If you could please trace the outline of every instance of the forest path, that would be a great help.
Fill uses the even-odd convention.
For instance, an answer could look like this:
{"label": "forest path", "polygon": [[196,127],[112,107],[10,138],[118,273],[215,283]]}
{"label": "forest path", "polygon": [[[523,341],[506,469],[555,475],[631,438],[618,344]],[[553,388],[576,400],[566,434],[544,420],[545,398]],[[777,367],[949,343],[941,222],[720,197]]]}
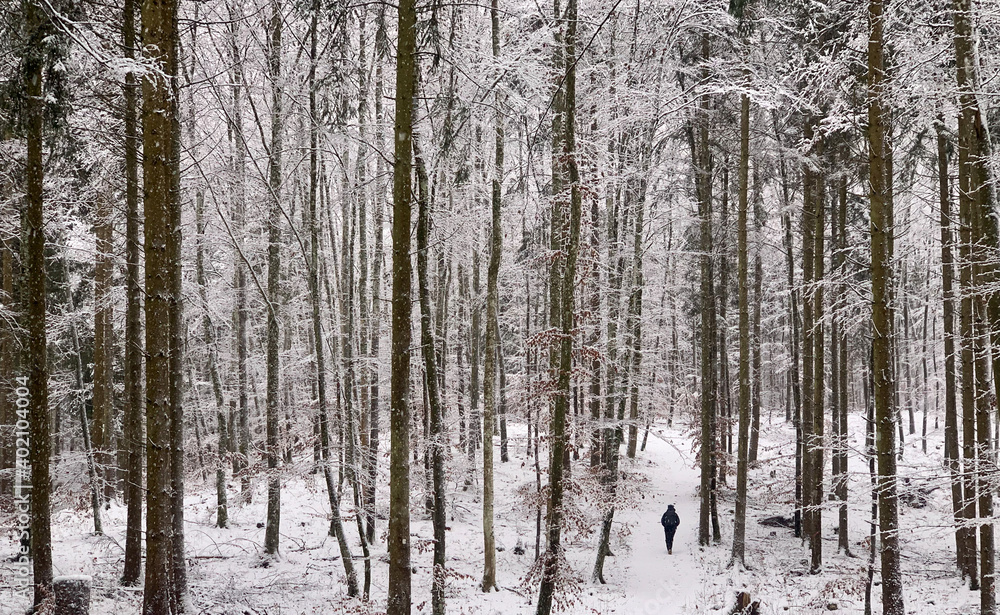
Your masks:
{"label": "forest path", "polygon": [[[631,534],[627,539],[628,549],[619,549],[614,558],[608,558],[605,568],[605,579],[619,590],[625,588],[625,601],[607,607],[606,612],[637,614],[672,614],[687,612],[702,594],[703,558],[697,544],[698,510],[697,488],[699,481],[693,453],[689,452],[690,442],[677,427],[667,427],[665,423],[657,423],[651,426],[645,451],[639,453],[627,471],[642,472],[649,480],[640,487],[636,507],[618,512],[615,521],[631,525]],[[674,504],[681,521],[675,536],[672,555],[667,554],[660,518],[669,504]]]}

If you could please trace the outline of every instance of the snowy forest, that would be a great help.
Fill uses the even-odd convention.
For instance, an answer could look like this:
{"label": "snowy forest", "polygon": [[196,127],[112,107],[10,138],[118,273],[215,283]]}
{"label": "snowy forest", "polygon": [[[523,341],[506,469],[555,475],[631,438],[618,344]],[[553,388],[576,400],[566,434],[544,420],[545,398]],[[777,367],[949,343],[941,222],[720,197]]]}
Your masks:
{"label": "snowy forest", "polygon": [[1000,160],[990,134],[1000,134],[1000,5],[993,0],[586,0],[447,2],[439,0],[0,0],[0,615],[146,615],[690,613],[997,614],[993,496],[1000,490]]}

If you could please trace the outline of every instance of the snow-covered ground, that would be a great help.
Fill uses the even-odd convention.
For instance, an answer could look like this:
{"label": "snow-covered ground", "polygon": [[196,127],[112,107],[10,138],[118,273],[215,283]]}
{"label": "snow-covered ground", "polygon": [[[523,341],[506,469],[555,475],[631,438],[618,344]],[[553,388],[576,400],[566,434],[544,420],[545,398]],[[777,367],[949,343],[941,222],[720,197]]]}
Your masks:
{"label": "snow-covered ground", "polygon": [[[794,437],[790,425],[765,420],[758,467],[751,469],[746,572],[730,568],[734,476],[730,477],[719,504],[723,541],[704,550],[697,546],[698,475],[689,432],[679,425],[654,424],[645,450],[633,461],[623,460],[625,506],[617,511],[604,585],[591,582],[597,536],[598,510],[578,491],[565,543],[573,579],[561,592],[565,612],[596,614],[645,614],[728,613],[737,591],[745,590],[762,603],[762,613],[862,613],[867,560],[868,516],[870,512],[867,466],[859,456],[865,427],[860,417],[852,416],[851,547],[856,558],[836,553],[836,510],[825,511],[823,524],[826,548],[822,574],[807,574],[807,551],[789,530],[758,525],[759,518],[791,512]],[[322,481],[304,465],[288,468],[282,496],[281,560],[260,567],[265,505],[263,482],[251,504],[230,507],[230,529],[214,528],[214,483],[192,476],[188,485],[186,538],[190,565],[191,599],[197,614],[242,614],[377,613],[384,610],[387,581],[384,519],[373,552],[371,602],[346,598],[343,567],[335,540],[327,536],[329,513]],[[454,464],[449,477],[448,610],[450,614],[533,614],[538,584],[527,579],[534,559],[535,513],[530,497],[536,488],[533,463],[525,457],[525,431],[511,425],[511,462],[497,465],[496,537],[499,592],[485,594],[478,591],[482,568],[481,502],[478,482],[466,491],[460,463]],[[901,507],[904,575],[907,613],[960,614],[978,612],[979,593],[967,591],[954,575],[950,495],[941,466],[940,431],[932,432],[927,455],[921,454],[919,438],[910,437],[899,470],[912,487],[934,485],[926,508]],[[115,504],[105,515],[106,536],[94,536],[86,505],[57,511],[53,517],[55,574],[89,574],[95,581],[92,611],[95,615],[138,613],[141,592],[117,586],[123,556],[125,510]],[[430,612],[431,526],[423,511],[419,489],[414,489],[413,514],[414,613]],[[22,613],[27,604],[10,591],[12,568],[6,562],[0,568],[0,615]],[[659,519],[668,504],[675,504],[681,519],[672,555],[667,555]],[[356,554],[360,554],[353,517],[347,509],[344,523]],[[12,540],[0,544],[5,562],[14,551]],[[231,481],[230,498],[236,499],[239,484]],[[356,559],[359,581],[363,578],[361,561]],[[877,613],[880,586],[873,591]],[[526,553],[514,553],[519,541]],[[584,472],[581,460],[573,472]]]}

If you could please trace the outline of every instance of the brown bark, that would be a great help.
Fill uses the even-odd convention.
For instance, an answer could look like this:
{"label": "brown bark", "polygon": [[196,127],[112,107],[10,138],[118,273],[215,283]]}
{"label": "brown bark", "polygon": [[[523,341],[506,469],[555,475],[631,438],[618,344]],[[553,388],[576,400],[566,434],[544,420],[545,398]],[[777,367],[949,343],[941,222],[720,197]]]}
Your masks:
{"label": "brown bark", "polygon": [[[381,341],[381,323],[382,305],[381,296],[383,251],[384,199],[383,160],[381,156],[376,156],[376,180],[374,234],[374,247],[371,289],[372,300],[370,356],[376,360],[379,356]],[[374,366],[369,397],[369,457],[368,474],[364,483],[364,496],[366,523],[366,542],[373,543],[375,539],[375,490],[378,473],[378,453],[380,438],[379,399],[380,395],[378,369]],[[375,109],[375,140],[379,151],[385,151],[383,129],[383,61],[381,50],[375,61],[375,82],[374,87]],[[384,7],[380,7],[376,19],[375,45],[377,50],[386,49],[385,16]]]}
{"label": "brown bark", "polygon": [[93,437],[92,442],[99,475],[103,482],[103,499],[114,498],[116,483],[113,449],[114,445],[112,408],[113,404],[112,364],[114,352],[113,347],[113,308],[111,303],[113,252],[113,214],[110,200],[103,195],[97,195],[94,212],[94,227],[96,239],[94,286],[94,364],[92,374]]}
{"label": "brown bark", "polygon": [[[838,368],[833,377],[837,384],[837,394],[834,398],[834,405],[837,409],[835,430],[836,436],[836,449],[834,454],[837,459],[837,469],[840,477],[834,480],[835,495],[840,502],[838,514],[838,549],[847,554],[851,554],[848,530],[848,509],[847,505],[848,493],[848,377],[849,371],[848,336],[845,328],[842,323],[836,339],[838,356],[836,364]],[[847,279],[847,265],[846,252],[848,248],[847,225],[847,178],[842,176],[839,185],[836,221],[838,226],[836,231],[838,252],[835,266],[838,270],[842,279]]]}
{"label": "brown bark", "polygon": [[[125,500],[127,508],[126,541],[122,585],[133,586],[138,584],[141,571],[143,475],[144,444],[142,371],[143,367],[142,310],[142,292],[139,270],[140,259],[138,174],[139,154],[137,111],[138,84],[134,72],[128,72],[125,77],[124,94],[124,158],[126,186],[126,294],[124,390],[123,445],[127,450],[125,476]],[[134,59],[136,51],[135,0],[125,0],[123,14],[123,40],[126,58]]]}
{"label": "brown bark", "polygon": [[166,250],[166,272],[169,296],[168,313],[169,329],[168,350],[170,430],[170,500],[172,532],[170,549],[171,603],[174,615],[185,612],[187,604],[187,578],[184,533],[184,475],[185,471],[184,424],[184,393],[183,376],[185,329],[183,313],[182,235],[180,185],[181,173],[180,163],[181,135],[179,102],[180,90],[179,31],[174,16],[174,75],[170,82],[173,111],[169,118],[172,149],[169,159],[169,189],[172,195],[172,205],[169,211]]}
{"label": "brown bark", "polygon": [[951,477],[951,489],[954,521],[956,525],[955,533],[957,565],[963,577],[967,575],[968,564],[971,550],[967,534],[959,526],[963,518],[962,510],[964,489],[961,474],[956,387],[955,314],[954,267],[952,221],[952,202],[949,185],[948,147],[943,117],[939,115],[935,125],[937,137],[937,154],[941,245],[943,316],[945,399],[945,422],[944,449],[945,465]]}
{"label": "brown bark", "polygon": [[[803,201],[802,220],[802,288],[802,395],[801,412],[802,446],[802,499],[801,503],[803,536],[810,544],[813,536],[813,507],[817,504],[814,500],[815,492],[813,463],[814,459],[815,375],[815,294],[813,288],[815,282],[816,212],[815,192],[816,180],[810,161],[802,164]],[[814,137],[813,120],[807,120],[804,129],[804,141],[811,143]]]}
{"label": "brown bark", "polygon": [[[714,456],[716,452],[713,425],[715,421],[717,387],[716,383],[715,306],[712,228],[712,164],[709,143],[708,115],[711,104],[709,94],[702,94],[699,101],[697,128],[691,127],[690,132],[697,132],[697,140],[693,134],[689,137],[696,176],[696,186],[700,223],[701,337],[701,375],[700,498],[698,539],[701,546],[707,546],[709,542],[711,498],[714,480]],[[708,35],[702,35],[702,62],[708,63],[710,49]],[[703,70],[703,80],[709,76],[707,65]]]}
{"label": "brown bark", "polygon": [[81,348],[75,323],[70,322],[70,333],[74,358],[75,393],[78,419],[80,424],[83,443],[83,450],[86,460],[88,474],[95,536],[103,534],[100,510],[101,506],[101,492],[91,435],[90,426],[87,419],[82,361],[80,357]]}
{"label": "brown bark", "polygon": [[[445,609],[446,569],[446,510],[444,462],[446,437],[443,422],[443,410],[439,388],[439,379],[436,347],[433,330],[428,279],[428,247],[431,221],[427,174],[415,136],[413,142],[414,157],[418,181],[417,265],[418,275],[418,288],[421,319],[421,348],[425,372],[425,383],[430,414],[429,419],[429,441],[432,481],[432,515],[434,539],[432,594],[432,614],[444,615]],[[492,431],[488,431],[485,436],[492,439]]]}
{"label": "brown bark", "polygon": [[[496,111],[494,121],[495,153],[492,174],[490,249],[487,271],[486,328],[484,371],[483,508],[484,568],[481,590],[487,592],[498,589],[496,579],[496,552],[494,530],[494,448],[493,444],[495,419],[497,408],[497,370],[500,352],[499,339],[499,311],[498,280],[502,247],[501,207],[502,203],[502,185],[504,162],[504,133],[501,109],[503,102],[502,94],[497,92],[495,96]],[[490,13],[492,48],[494,59],[500,59],[500,34],[498,0],[492,0]]]}
{"label": "brown bark", "polygon": [[393,178],[392,264],[392,306],[390,420],[391,439],[390,462],[390,496],[388,549],[389,559],[389,590],[386,615],[409,615],[411,607],[410,533],[409,512],[409,454],[410,410],[409,405],[411,321],[412,302],[411,291],[412,268],[410,257],[412,144],[416,71],[416,0],[400,0],[398,8],[397,68],[396,72],[394,137],[395,159]]}
{"label": "brown bark", "polygon": [[970,195],[970,181],[968,148],[959,143],[959,241],[958,245],[959,261],[958,266],[960,291],[959,330],[961,379],[962,483],[962,505],[959,511],[963,522],[960,528],[966,558],[962,576],[969,578],[970,589],[978,591],[979,585],[976,532],[973,523],[976,516],[976,487],[974,479],[976,431],[975,349],[973,343],[974,333],[974,302],[972,251],[972,226],[973,204]]}
{"label": "brown bark", "polygon": [[21,304],[24,335],[22,369],[28,380],[17,384],[27,387],[29,394],[26,412],[29,425],[30,448],[29,452],[32,514],[30,524],[34,587],[34,606],[38,606],[51,593],[52,571],[50,520],[50,478],[49,461],[51,449],[49,426],[45,283],[46,279],[43,192],[43,134],[44,113],[43,102],[44,40],[52,25],[39,4],[30,1],[27,5],[27,52],[22,61],[26,100],[27,154],[25,176],[25,204],[22,210]]}
{"label": "brown bark", "polygon": [[747,479],[749,455],[750,407],[751,400],[750,373],[751,348],[748,285],[748,255],[747,234],[749,167],[749,136],[750,102],[748,94],[742,94],[741,99],[739,182],[739,195],[737,229],[739,352],[739,398],[739,414],[736,494],[732,556],[732,563],[745,566],[747,487]]}
{"label": "brown bark", "polygon": [[268,471],[267,513],[264,550],[267,556],[277,556],[279,544],[280,518],[280,484],[279,468],[281,464],[279,436],[279,382],[280,378],[279,351],[279,330],[278,323],[281,298],[279,292],[280,274],[282,167],[283,134],[281,52],[282,30],[283,19],[280,0],[273,0],[270,22],[268,62],[272,101],[271,116],[271,140],[269,150],[269,174],[270,202],[268,223],[267,314],[266,371],[266,453]]}
{"label": "brown bark", "polygon": [[[557,34],[557,54],[563,59],[559,65],[564,71],[562,100],[556,110],[561,130],[558,140],[554,139],[553,155],[562,160],[553,167],[554,181],[558,175],[560,189],[553,205],[553,229],[559,233],[553,237],[562,255],[551,268],[550,285],[553,300],[558,298],[558,310],[549,309],[556,318],[549,324],[558,328],[558,342],[551,347],[550,364],[556,384],[550,427],[549,495],[546,524],[547,545],[544,557],[536,615],[550,615],[562,557],[561,536],[563,509],[565,462],[567,440],[566,424],[570,398],[575,308],[575,289],[582,211],[582,199],[579,171],[577,167],[575,129],[577,0],[569,0],[564,16],[566,37]],[[557,2],[555,13],[559,14]]]}
{"label": "brown bark", "polygon": [[[996,282],[998,270],[994,260],[1000,239],[994,210],[990,163],[991,147],[979,100],[980,82],[972,0],[954,0],[953,8],[956,77],[959,93],[958,141],[960,212],[969,214],[963,218],[962,230],[967,231],[972,248],[968,251],[972,259],[971,286],[963,284],[962,317],[964,326],[968,310],[973,322],[967,326],[972,337],[967,343],[963,325],[963,368],[967,346],[971,345],[975,367],[975,444],[968,441],[972,430],[970,411],[966,405],[970,384],[963,369],[963,411],[966,423],[964,449],[976,448],[975,461],[972,467],[977,478],[979,518],[993,519],[992,491],[987,481],[991,470],[991,407],[988,374],[992,360],[995,394],[1000,392],[1000,350],[1000,331],[995,330],[1000,321],[1000,300],[995,292],[984,293],[982,289]],[[980,567],[981,613],[993,615],[997,611],[995,593],[994,530],[992,522],[980,523]],[[968,520],[975,516],[970,484],[966,484],[964,512]]]}
{"label": "brown bark", "polygon": [[172,415],[171,316],[173,295],[172,224],[180,205],[175,182],[178,170],[177,107],[174,84],[178,74],[178,58],[177,3],[173,0],[162,2],[144,2],[142,8],[142,39],[147,58],[159,69],[143,77],[143,151],[145,258],[146,368],[147,478],[146,566],[143,611],[144,615],[160,615],[170,612],[173,606],[172,567],[173,523],[171,429]]}
{"label": "brown bark", "polygon": [[242,52],[239,39],[239,26],[243,18],[239,3],[234,0],[227,8],[230,21],[230,54],[233,65],[232,110],[229,118],[232,137],[233,176],[231,222],[234,245],[233,281],[234,293],[233,328],[236,358],[238,410],[232,440],[234,452],[233,459],[233,475],[241,477],[241,500],[248,504],[252,498],[252,485],[248,472],[251,435],[250,430],[248,355],[247,331],[249,318],[247,286],[247,268],[240,251],[243,247],[245,223],[245,195],[246,149],[242,117],[243,81]]}
{"label": "brown bark", "polygon": [[[825,176],[820,172],[815,179],[814,209],[815,215],[815,256],[814,275],[815,287],[813,300],[814,316],[813,320],[815,345],[813,374],[814,384],[812,432],[809,449],[811,448],[812,487],[813,491],[809,540],[811,556],[810,570],[814,575],[820,571],[822,564],[822,507],[824,499],[823,485],[824,463],[824,453],[825,349],[824,318],[824,285],[825,189]],[[816,148],[822,150],[822,139]]]}
{"label": "brown bark", "polygon": [[883,615],[901,615],[905,613],[900,565],[899,522],[893,402],[893,386],[894,374],[891,354],[893,307],[891,302],[892,268],[891,264],[892,204],[887,183],[891,176],[887,172],[887,131],[883,101],[887,88],[883,51],[884,0],[869,0],[868,85],[868,136],[869,160],[872,305],[872,362],[876,455],[878,463],[878,496],[879,540],[881,545]]}

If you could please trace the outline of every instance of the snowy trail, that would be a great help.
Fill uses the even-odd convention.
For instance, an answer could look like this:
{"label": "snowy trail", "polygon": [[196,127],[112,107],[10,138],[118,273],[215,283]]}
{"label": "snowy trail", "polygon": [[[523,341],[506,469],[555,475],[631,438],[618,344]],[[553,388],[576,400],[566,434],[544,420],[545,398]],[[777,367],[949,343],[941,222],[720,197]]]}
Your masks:
{"label": "snowy trail", "polygon": [[[605,611],[634,614],[678,614],[688,611],[702,592],[703,562],[697,544],[698,502],[696,498],[698,476],[693,456],[686,451],[690,445],[678,430],[659,424],[651,428],[645,452],[639,453],[631,470],[643,472],[650,480],[643,488],[638,507],[620,512],[616,520],[632,525],[632,532],[628,540],[629,550],[623,550],[607,560],[605,578],[618,595],[616,605],[605,605]],[[673,555],[667,554],[660,518],[669,504],[674,504],[681,520],[674,542]],[[627,595],[623,600],[619,592],[627,587]]]}

